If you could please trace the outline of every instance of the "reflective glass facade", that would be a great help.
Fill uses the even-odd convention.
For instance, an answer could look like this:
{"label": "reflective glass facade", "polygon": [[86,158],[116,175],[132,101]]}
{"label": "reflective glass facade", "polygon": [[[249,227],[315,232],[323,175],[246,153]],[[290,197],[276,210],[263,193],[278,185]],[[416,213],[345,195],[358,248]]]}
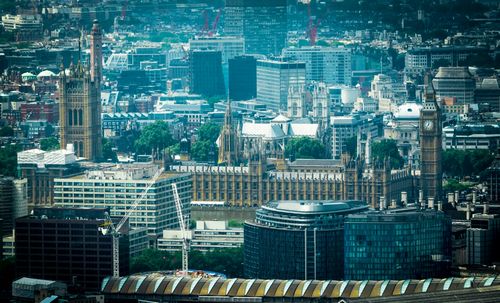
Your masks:
{"label": "reflective glass facade", "polygon": [[368,207],[365,203],[357,201],[282,201],[280,202],[272,202],[257,211],[255,222],[246,222],[244,228],[244,259],[245,275],[251,278],[274,279],[341,279],[343,274],[343,227],[344,217],[349,214],[365,211]]}
{"label": "reflective glass facade", "polygon": [[376,211],[348,216],[345,221],[344,248],[344,279],[365,280],[408,279],[448,276],[451,262],[451,219],[442,212],[430,210],[422,211],[402,209],[402,210],[381,212]]}

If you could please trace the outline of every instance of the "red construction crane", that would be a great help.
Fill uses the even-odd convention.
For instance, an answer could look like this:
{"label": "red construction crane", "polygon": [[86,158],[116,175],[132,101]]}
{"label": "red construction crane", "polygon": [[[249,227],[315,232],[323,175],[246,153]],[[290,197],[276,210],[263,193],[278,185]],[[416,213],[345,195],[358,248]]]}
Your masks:
{"label": "red construction crane", "polygon": [[121,14],[121,19],[122,21],[125,20],[128,3],[128,0],[126,0],[123,5],[122,7]]}
{"label": "red construction crane", "polygon": [[221,11],[220,8],[216,16],[212,26],[212,30],[209,32],[209,36],[211,36],[217,32],[217,26],[220,19],[221,13]]}

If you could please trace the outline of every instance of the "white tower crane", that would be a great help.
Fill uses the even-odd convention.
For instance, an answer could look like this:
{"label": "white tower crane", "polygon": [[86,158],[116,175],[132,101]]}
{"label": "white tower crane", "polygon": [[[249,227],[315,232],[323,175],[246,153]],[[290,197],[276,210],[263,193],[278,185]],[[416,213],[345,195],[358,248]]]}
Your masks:
{"label": "white tower crane", "polygon": [[190,242],[191,236],[189,232],[189,227],[186,223],[182,210],[182,206],[180,198],[178,192],[176,183],[172,183],[172,187],[178,219],[183,241],[182,246],[182,275],[187,276],[189,267],[188,262],[188,255],[190,247]]}
{"label": "white tower crane", "polygon": [[125,216],[122,217],[122,218],[116,226],[113,223],[108,213],[107,215],[106,222],[99,227],[99,229],[103,235],[111,234],[112,238],[113,254],[113,277],[119,277],[119,244],[120,230],[128,219],[137,208],[138,206],[146,196],[149,190],[155,183],[157,179],[163,172],[163,168],[160,168],[152,178],[148,185],[140,196],[135,202],[129,209]]}

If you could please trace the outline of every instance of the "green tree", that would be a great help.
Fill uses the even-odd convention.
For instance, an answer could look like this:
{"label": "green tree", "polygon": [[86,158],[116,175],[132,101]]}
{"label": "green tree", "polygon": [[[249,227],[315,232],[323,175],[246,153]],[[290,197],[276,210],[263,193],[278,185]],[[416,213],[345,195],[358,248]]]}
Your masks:
{"label": "green tree", "polygon": [[384,139],[379,142],[374,142],[371,147],[372,157],[374,162],[381,163],[387,158],[389,158],[391,167],[396,169],[403,167],[404,161],[398,150],[396,141],[391,139]]}
{"label": "green tree", "polygon": [[209,161],[210,159],[210,151],[212,147],[212,143],[206,140],[197,140],[191,147],[191,157],[196,161]]}
{"label": "green tree", "polygon": [[155,123],[148,125],[144,127],[140,134],[139,138],[133,143],[137,154],[151,154],[152,152],[157,150],[160,151],[174,143],[167,123],[163,121],[156,121]]}
{"label": "green tree", "polygon": [[40,149],[47,151],[56,150],[60,148],[60,145],[58,139],[54,137],[51,137],[47,138],[42,138],[40,141]]}
{"label": "green tree", "polygon": [[10,137],[14,135],[14,133],[13,129],[9,126],[5,126],[0,129],[0,137]]}
{"label": "green tree", "polygon": [[198,130],[198,140],[203,141],[208,141],[212,143],[216,141],[219,136],[221,128],[219,125],[212,123],[206,123],[201,126]]}
{"label": "green tree", "polygon": [[17,153],[21,149],[16,145],[11,144],[0,147],[0,175],[11,176],[16,176],[17,166]]}
{"label": "green tree", "polygon": [[115,147],[112,142],[105,138],[103,138],[102,141],[103,150],[102,151],[104,160],[109,160],[112,162],[118,162],[118,160],[117,153],[112,149]]}
{"label": "green tree", "polygon": [[[240,277],[243,270],[243,248],[229,248],[227,249],[221,249],[205,252],[194,250],[189,251],[189,268],[199,270],[213,271],[225,274],[229,277]],[[138,256],[132,259],[130,269],[131,273],[135,273],[148,271],[171,270],[175,270],[181,268],[181,252],[174,253],[152,249],[147,249]]]}
{"label": "green tree", "polygon": [[323,144],[319,140],[308,137],[300,137],[296,138],[293,138],[286,144],[285,149],[285,157],[292,157],[296,159],[322,159],[326,158],[326,150]]}
{"label": "green tree", "polygon": [[452,177],[462,178],[466,176],[479,175],[490,166],[494,159],[494,155],[487,150],[464,150],[451,149],[443,151],[442,162],[443,171],[447,176]]}
{"label": "green tree", "polygon": [[180,154],[180,143],[176,143],[172,145],[167,148],[167,150],[171,156],[172,156]]}

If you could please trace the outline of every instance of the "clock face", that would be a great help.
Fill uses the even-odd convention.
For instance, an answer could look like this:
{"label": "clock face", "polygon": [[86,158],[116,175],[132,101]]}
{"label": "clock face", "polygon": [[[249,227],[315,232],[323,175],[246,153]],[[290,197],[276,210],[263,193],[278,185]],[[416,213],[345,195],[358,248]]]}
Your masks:
{"label": "clock face", "polygon": [[433,128],[433,123],[434,125],[433,121],[429,120],[425,120],[427,121],[424,121],[424,129],[427,130],[432,130]]}

